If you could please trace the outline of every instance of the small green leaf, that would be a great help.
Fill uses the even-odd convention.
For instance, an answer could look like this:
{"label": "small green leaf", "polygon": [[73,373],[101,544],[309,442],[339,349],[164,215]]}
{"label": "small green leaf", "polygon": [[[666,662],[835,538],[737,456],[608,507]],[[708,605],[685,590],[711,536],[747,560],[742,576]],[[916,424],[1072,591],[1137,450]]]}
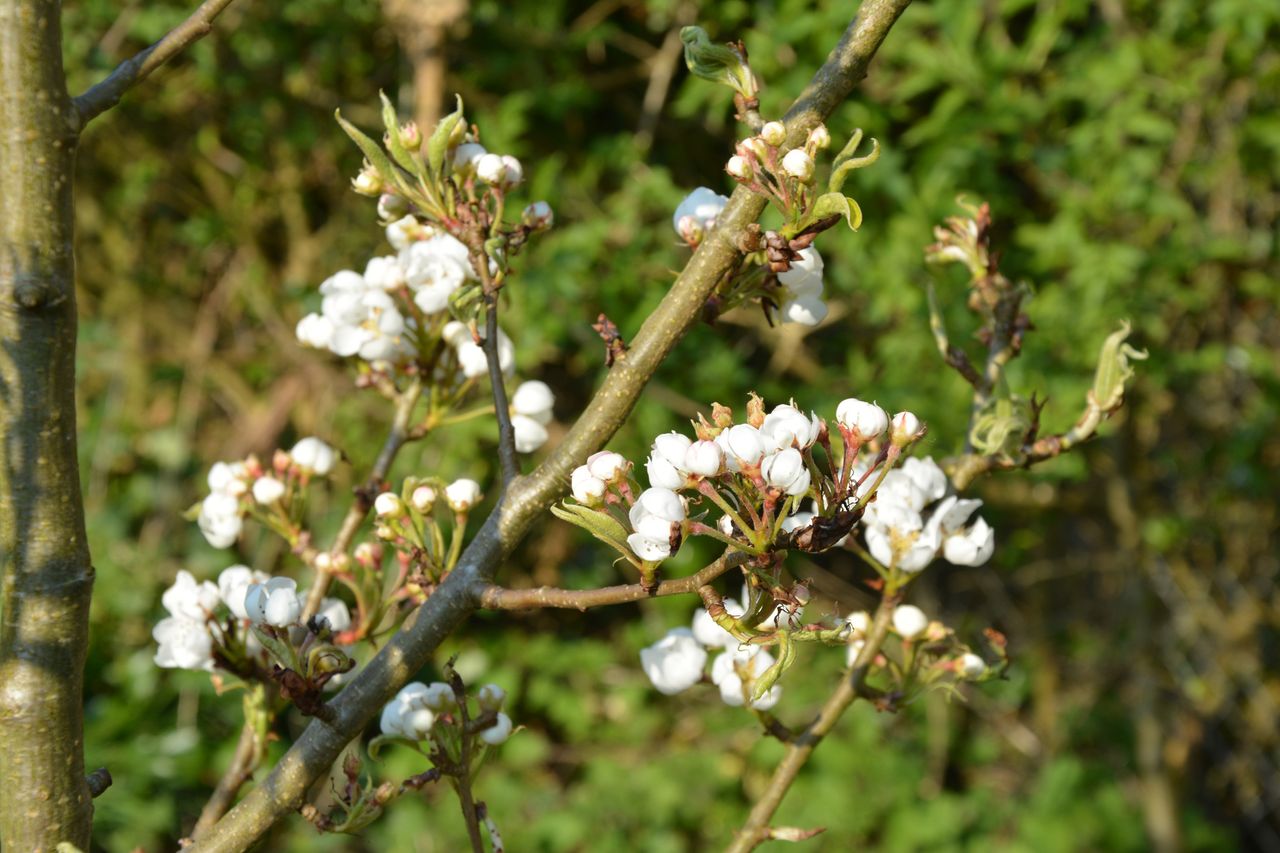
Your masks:
{"label": "small green leaf", "polygon": [[629,532],[611,515],[581,505],[566,504],[552,506],[551,510],[554,515],[585,530],[626,555],[630,555],[631,551],[625,543]]}
{"label": "small green leaf", "polygon": [[386,184],[391,185],[399,183],[396,169],[382,149],[380,145],[342,117],[339,110],[335,110],[335,118],[347,135],[355,142],[371,165],[376,169]]}
{"label": "small green leaf", "polygon": [[840,192],[850,172],[872,165],[879,160],[880,148],[876,139],[871,140],[872,149],[867,155],[855,158],[851,156],[863,136],[859,129],[834,161],[834,167],[828,185],[829,192]]}
{"label": "small green leaf", "polygon": [[454,132],[464,120],[463,107],[463,102],[460,96],[456,96],[456,108],[454,112],[440,120],[427,143],[428,157],[428,163],[431,173],[437,176],[441,174],[451,143]]}
{"label": "small green leaf", "polygon": [[696,26],[686,26],[681,31],[681,39],[684,44],[684,54],[687,67],[694,76],[731,87],[746,99],[754,98],[758,90],[755,78],[741,52],[733,46],[716,44],[711,41],[705,30]]}
{"label": "small green leaf", "polygon": [[1128,321],[1122,321],[1119,329],[1107,338],[1101,349],[1093,387],[1091,392],[1094,403],[1104,411],[1112,411],[1122,403],[1126,381],[1132,377],[1134,370],[1129,360],[1144,360],[1149,357],[1146,350],[1137,350],[1126,342],[1131,332],[1131,327]]}
{"label": "small green leaf", "polygon": [[817,198],[805,221],[806,223],[823,220],[834,215],[839,215],[845,218],[851,230],[857,231],[862,223],[862,212],[856,201],[838,192],[829,192]]}

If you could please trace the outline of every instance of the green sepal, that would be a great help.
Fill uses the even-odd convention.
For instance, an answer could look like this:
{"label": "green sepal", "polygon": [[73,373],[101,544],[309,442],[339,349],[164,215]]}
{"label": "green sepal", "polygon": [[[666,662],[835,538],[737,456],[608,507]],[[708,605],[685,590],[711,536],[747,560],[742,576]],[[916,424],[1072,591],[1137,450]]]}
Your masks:
{"label": "green sepal", "polygon": [[794,662],[796,654],[796,646],[792,641],[790,631],[779,631],[777,635],[779,639],[778,657],[774,664],[755,680],[752,687],[751,702],[757,702],[771,689],[781,676]]}
{"label": "green sepal", "polygon": [[628,533],[621,523],[610,515],[582,505],[565,503],[551,506],[552,513],[562,519],[586,530],[590,533],[629,557],[632,553],[626,543]]}
{"label": "green sepal", "polygon": [[464,119],[463,110],[463,102],[461,96],[456,96],[456,108],[454,112],[440,120],[427,143],[428,164],[432,175],[440,176],[451,144],[453,135],[455,130]]}
{"label": "green sepal", "polygon": [[1122,403],[1126,382],[1135,374],[1129,360],[1146,360],[1149,354],[1146,350],[1138,350],[1125,342],[1131,333],[1131,325],[1127,320],[1121,322],[1119,329],[1107,338],[1101,349],[1093,387],[1091,392],[1094,403],[1103,411],[1112,411]]}
{"label": "green sepal", "polygon": [[386,131],[385,141],[388,150],[396,162],[405,170],[420,177],[421,163],[405,146],[401,134],[398,116],[392,103],[385,93],[380,91],[379,96],[382,103],[382,117]]}
{"label": "green sepal", "polygon": [[351,139],[355,142],[371,165],[376,169],[386,185],[400,185],[399,173],[379,144],[342,117],[339,110],[335,110],[335,119]]}

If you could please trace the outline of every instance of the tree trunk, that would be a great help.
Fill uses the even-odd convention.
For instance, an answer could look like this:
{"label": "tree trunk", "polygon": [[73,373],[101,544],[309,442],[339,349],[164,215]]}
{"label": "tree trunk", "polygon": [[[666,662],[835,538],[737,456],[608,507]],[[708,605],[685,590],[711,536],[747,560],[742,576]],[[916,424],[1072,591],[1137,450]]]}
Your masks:
{"label": "tree trunk", "polygon": [[77,463],[74,383],[76,328],[73,257],[73,174],[78,123],[66,90],[61,57],[60,4],[55,0],[0,0],[0,445],[0,741],[0,847],[7,851],[52,851],[60,841],[88,849],[92,806],[83,763],[82,681],[93,571],[89,560]]}

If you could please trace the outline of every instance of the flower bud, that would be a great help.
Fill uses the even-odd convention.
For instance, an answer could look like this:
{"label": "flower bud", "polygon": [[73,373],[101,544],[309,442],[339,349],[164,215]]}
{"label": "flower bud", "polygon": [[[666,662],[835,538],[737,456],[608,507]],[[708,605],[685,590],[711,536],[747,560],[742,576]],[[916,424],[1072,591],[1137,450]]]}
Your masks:
{"label": "flower bud", "polygon": [[771,121],[764,124],[759,135],[768,145],[775,147],[782,145],[786,137],[786,129],[784,124],[779,121]]}
{"label": "flower bud", "polygon": [[378,218],[384,222],[391,222],[402,218],[408,213],[409,205],[401,196],[391,192],[383,192],[379,197],[377,205]]}
{"label": "flower bud", "polygon": [[548,230],[554,223],[554,213],[547,201],[536,201],[527,206],[522,213],[522,224],[536,231]]}
{"label": "flower bud", "polygon": [[912,605],[901,605],[896,608],[892,617],[892,623],[895,631],[905,640],[911,640],[923,634],[929,623],[927,616],[919,608]]}
{"label": "flower bud", "polygon": [[691,474],[706,477],[713,477],[719,475],[723,468],[724,459],[721,447],[713,441],[706,440],[694,442],[689,446],[684,455],[683,468]]}
{"label": "flower bud", "polygon": [[776,453],[764,457],[761,463],[761,475],[768,485],[781,490],[789,496],[801,495],[808,491],[811,480],[811,474],[805,465],[801,452],[793,447],[789,447]]}
{"label": "flower bud", "polygon": [[765,445],[758,430],[747,424],[740,424],[732,427],[721,434],[725,437],[724,446],[727,456],[731,456],[740,466],[747,466],[757,464],[765,452]]}
{"label": "flower bud", "polygon": [[814,160],[805,150],[797,148],[788,152],[782,159],[782,169],[786,174],[803,182],[807,182],[812,178],[814,171]]}
{"label": "flower bud", "polygon": [[979,656],[972,653],[966,653],[959,659],[959,671],[963,677],[970,679],[975,679],[979,678],[987,672],[987,663]]}
{"label": "flower bud", "polygon": [[606,490],[606,484],[603,480],[592,475],[587,465],[581,465],[571,473],[571,489],[574,499],[579,503],[590,506],[598,505]]}
{"label": "flower bud", "polygon": [[446,488],[446,500],[451,508],[458,513],[465,513],[481,500],[481,492],[479,484],[471,479],[463,478],[455,481]]}
{"label": "flower bud", "polygon": [[622,455],[609,451],[600,451],[588,457],[586,466],[591,475],[607,483],[617,482],[624,477],[629,463]]}
{"label": "flower bud", "polygon": [[429,486],[423,485],[415,488],[411,495],[411,501],[415,509],[424,514],[431,511],[437,498],[436,490]]}
{"label": "flower bud", "polygon": [[254,583],[249,586],[245,594],[244,605],[248,618],[256,624],[262,624],[278,627],[284,627],[296,623],[301,614],[302,604],[296,592],[297,587],[296,580],[280,577],[274,577],[264,582]]}
{"label": "flower bud", "polygon": [[504,181],[506,174],[506,168],[501,155],[490,153],[485,153],[478,158],[475,163],[476,175],[483,181],[490,184],[499,184]]}
{"label": "flower bud", "polygon": [[306,437],[297,442],[291,450],[290,455],[297,466],[305,471],[323,476],[329,473],[332,469],[336,459],[336,453],[334,449],[316,437]]}
{"label": "flower bud", "polygon": [[875,439],[882,435],[888,427],[888,417],[884,410],[874,403],[870,403],[854,398],[847,398],[838,405],[836,412],[837,421],[851,432],[856,437],[864,441]]}
{"label": "flower bud", "polygon": [[421,132],[416,122],[411,120],[401,125],[399,129],[400,140],[403,145],[410,150],[414,150],[420,147],[423,141]]}
{"label": "flower bud", "polygon": [[486,684],[481,687],[477,693],[477,699],[480,706],[483,710],[490,711],[496,711],[500,709],[506,697],[506,691],[496,684]]}
{"label": "flower bud", "polygon": [[736,180],[744,182],[751,180],[754,173],[750,163],[746,158],[738,155],[732,155],[727,163],[725,169],[728,174]]}
{"label": "flower bud", "polygon": [[890,437],[893,444],[900,447],[906,446],[920,439],[925,433],[927,427],[911,412],[899,412],[893,416]]}
{"label": "flower bud", "polygon": [[640,655],[642,668],[656,688],[664,694],[671,695],[684,691],[702,679],[708,653],[696,640],[691,630],[686,628],[677,628],[669,631],[661,640],[641,650]]}
{"label": "flower bud", "polygon": [[522,182],[524,177],[522,165],[518,159],[511,155],[502,155],[502,161],[504,169],[503,182],[505,186],[514,186]]}
{"label": "flower bud", "polygon": [[455,172],[462,174],[474,171],[480,158],[488,153],[482,145],[472,142],[466,142],[457,146],[453,154],[452,162]]}
{"label": "flower bud", "polygon": [[498,713],[495,723],[490,727],[482,731],[479,736],[482,741],[491,746],[496,746],[506,741],[510,736],[513,730],[513,724],[509,716],[504,713]]}
{"label": "flower bud", "polygon": [[829,132],[825,125],[820,124],[811,130],[808,136],[806,145],[816,150],[822,150],[828,148],[831,142],[831,137]]}
{"label": "flower bud", "polygon": [[452,687],[444,682],[434,682],[427,686],[423,694],[423,702],[427,708],[438,713],[450,710],[457,707],[457,698]]}
{"label": "flower bud", "polygon": [[374,167],[366,161],[358,174],[352,181],[352,189],[359,194],[372,197],[381,195],[383,188],[382,178]]}
{"label": "flower bud", "polygon": [[377,515],[381,517],[398,517],[404,514],[404,506],[399,496],[392,492],[383,492],[376,497],[374,503],[374,508]]}
{"label": "flower bud", "polygon": [[264,476],[255,481],[252,490],[255,501],[262,505],[269,505],[278,501],[284,496],[286,489],[284,483],[274,477]]}

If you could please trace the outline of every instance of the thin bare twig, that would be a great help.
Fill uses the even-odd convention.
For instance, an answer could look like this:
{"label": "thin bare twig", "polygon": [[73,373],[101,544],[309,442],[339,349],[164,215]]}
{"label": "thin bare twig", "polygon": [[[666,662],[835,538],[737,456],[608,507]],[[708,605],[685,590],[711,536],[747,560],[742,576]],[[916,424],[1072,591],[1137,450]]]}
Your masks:
{"label": "thin bare twig", "polygon": [[729,570],[746,562],[748,555],[735,551],[727,553],[694,574],[687,577],[662,581],[655,587],[639,583],[586,590],[572,590],[543,587],[524,589],[508,589],[492,584],[480,583],[476,593],[482,607],[493,610],[521,610],[545,608],[575,609],[584,611],[590,608],[632,602],[652,598],[693,593]]}
{"label": "thin bare twig", "polygon": [[[376,493],[387,476],[398,453],[409,440],[420,437],[411,431],[413,414],[422,392],[421,380],[415,379],[401,394],[397,402],[392,425],[366,480],[354,490],[353,500],[329,552],[335,555],[345,554],[368,513]],[[317,571],[315,581],[309,591],[301,618],[304,623],[318,612],[332,579],[331,571]],[[299,556],[309,565],[315,566],[315,558],[319,552],[314,549],[307,549]]]}
{"label": "thin bare twig", "polygon": [[842,677],[838,686],[823,706],[817,717],[810,725],[789,740],[786,753],[750,812],[747,820],[726,849],[726,853],[747,853],[771,837],[769,824],[787,792],[811,754],[824,737],[831,732],[847,708],[864,692],[866,679],[872,664],[889,630],[893,612],[901,598],[900,592],[884,596],[876,612],[864,643],[848,676]]}
{"label": "thin bare twig", "polygon": [[192,831],[192,837],[197,839],[204,836],[234,803],[238,791],[252,775],[254,769],[257,765],[260,752],[256,729],[252,721],[246,720],[231,762],[203,809]]}
{"label": "thin bare twig", "polygon": [[499,455],[503,487],[508,486],[519,474],[519,463],[515,442],[514,433],[499,355],[497,312],[498,294],[486,294],[486,335],[483,345],[488,364],[488,369],[499,429]]}
{"label": "thin bare twig", "polygon": [[188,18],[155,43],[117,66],[109,76],[72,100],[81,128],[94,118],[117,104],[127,91],[145,79],[166,62],[211,31],[213,22],[234,0],[205,0]]}

